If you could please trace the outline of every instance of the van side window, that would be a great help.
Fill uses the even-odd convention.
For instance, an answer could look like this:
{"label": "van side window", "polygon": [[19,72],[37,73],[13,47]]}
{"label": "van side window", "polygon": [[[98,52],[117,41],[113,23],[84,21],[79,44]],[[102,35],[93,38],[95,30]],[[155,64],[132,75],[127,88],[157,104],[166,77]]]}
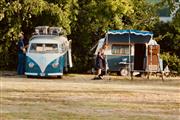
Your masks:
{"label": "van side window", "polygon": [[60,53],[66,52],[65,51],[65,46],[63,42],[61,45],[60,43],[59,51],[60,49]]}
{"label": "van side window", "polygon": [[129,45],[119,45],[115,44],[117,45],[112,45],[112,54],[125,55],[129,55]]}

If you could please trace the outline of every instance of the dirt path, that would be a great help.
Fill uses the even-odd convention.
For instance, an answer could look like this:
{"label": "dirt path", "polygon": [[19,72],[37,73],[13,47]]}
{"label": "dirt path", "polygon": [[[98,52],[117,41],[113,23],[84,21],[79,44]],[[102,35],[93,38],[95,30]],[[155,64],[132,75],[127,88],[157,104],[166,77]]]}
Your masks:
{"label": "dirt path", "polygon": [[1,120],[67,120],[71,119],[76,120],[82,119],[89,120],[110,120],[108,119],[117,120],[180,120],[180,79],[166,79],[165,83],[160,78],[155,78],[148,80],[137,78],[133,81],[126,78],[110,76],[111,80],[107,78],[104,80],[91,80],[93,77],[93,75],[75,75],[71,74],[71,75],[66,76],[62,79],[51,78],[47,79],[31,78],[27,78],[23,76],[18,76],[14,75],[8,76],[0,76],[1,88]]}

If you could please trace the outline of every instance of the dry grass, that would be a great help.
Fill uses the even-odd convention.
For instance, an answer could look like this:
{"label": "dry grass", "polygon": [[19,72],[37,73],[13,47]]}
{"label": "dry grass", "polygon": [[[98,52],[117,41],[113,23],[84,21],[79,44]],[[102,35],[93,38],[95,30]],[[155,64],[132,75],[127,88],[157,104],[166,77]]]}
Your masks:
{"label": "dry grass", "polygon": [[137,78],[133,81],[129,80],[128,78],[114,77],[110,80],[98,80],[100,81],[89,80],[94,76],[90,75],[69,75],[71,76],[66,76],[62,79],[38,79],[36,78],[32,79],[28,79],[24,77],[14,76],[6,77],[2,75],[0,79],[1,85],[1,102],[1,120],[80,120],[78,119],[87,120],[154,120],[179,120],[180,118],[179,113],[180,115],[180,80],[174,79],[170,79],[163,82],[159,79],[155,79],[147,80]]}

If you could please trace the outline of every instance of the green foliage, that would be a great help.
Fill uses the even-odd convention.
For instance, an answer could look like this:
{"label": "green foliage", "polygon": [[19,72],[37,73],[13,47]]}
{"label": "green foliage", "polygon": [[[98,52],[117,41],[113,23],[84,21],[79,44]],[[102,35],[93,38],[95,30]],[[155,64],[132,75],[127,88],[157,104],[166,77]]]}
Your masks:
{"label": "green foliage", "polygon": [[17,58],[16,51],[17,53],[17,46],[16,44],[18,40],[18,33],[21,31],[25,32],[24,33],[28,40],[34,30],[34,27],[37,26],[41,25],[58,26],[62,27],[66,30],[67,34],[70,34],[71,30],[70,23],[71,25],[70,14],[71,16],[70,9],[71,8],[63,8],[64,6],[63,5],[59,6],[56,4],[46,2],[48,1],[40,0],[12,0],[14,1],[8,0],[1,0],[0,5],[1,9],[0,14],[0,27],[1,25],[0,32],[0,57],[2,58],[0,61],[0,68],[3,69],[16,68],[17,63],[17,59],[13,60],[10,58]]}
{"label": "green foliage", "polygon": [[161,50],[163,50],[160,52],[169,52],[170,54],[174,54],[178,56],[180,59],[180,51],[179,53],[180,49],[180,22],[179,24],[180,16],[180,11],[177,11],[177,12],[172,22],[165,23],[161,22],[156,25],[153,30],[155,34],[153,35],[157,38],[156,39],[160,45],[161,46]]}
{"label": "green foliage", "polygon": [[161,22],[156,25],[153,30],[155,34],[156,39],[160,45],[161,47],[161,51],[163,59],[164,60],[166,65],[168,64],[171,70],[174,70],[179,72],[180,73],[180,40],[180,22],[179,24],[180,18],[180,10],[178,10],[175,15],[172,22],[165,23]]}
{"label": "green foliage", "polygon": [[[176,54],[179,58],[180,35],[179,37],[180,29],[179,21],[180,17],[179,13],[178,13],[172,23],[160,23],[156,24],[158,20],[156,13],[157,8],[160,7],[155,4],[150,4],[144,0],[80,0],[82,1],[76,0],[0,0],[0,56],[1,57],[0,64],[1,69],[7,69],[11,68],[15,69],[17,64],[17,55],[16,56],[17,50],[18,32],[23,31],[28,40],[31,36],[32,32],[34,32],[34,27],[42,25],[63,27],[66,31],[69,38],[73,40],[72,44],[73,54],[73,60],[74,66],[72,70],[75,72],[82,72],[91,69],[93,63],[92,59],[93,53],[89,51],[93,45],[95,45],[98,40],[103,37],[108,30],[113,29],[133,29],[154,31],[156,37],[157,37],[162,49],[162,52],[168,52],[171,54]],[[170,0],[165,0],[166,4]],[[163,4],[161,1],[158,5]],[[171,6],[171,3],[168,4]]]}
{"label": "green foliage", "polygon": [[131,13],[132,9],[132,5],[128,4],[132,2],[124,0],[113,0],[115,1],[109,0],[92,0],[90,1],[78,1],[79,7],[79,11],[77,15],[77,20],[72,28],[72,33],[70,37],[72,38],[73,42],[72,41],[73,47],[73,59],[75,64],[74,65],[74,71],[77,71],[82,72],[92,68],[92,62],[93,62],[91,58],[93,54],[89,51],[93,45],[97,42],[97,40],[103,36],[108,29],[121,29],[123,28],[123,24],[121,20],[123,16],[123,14],[127,14],[128,15]]}
{"label": "green foliage", "polygon": [[165,7],[168,8],[171,13],[175,10],[175,0],[155,0],[151,1],[153,0],[148,0],[150,3],[150,1],[154,3],[155,5],[156,3],[157,8],[160,10]]}
{"label": "green foliage", "polygon": [[172,54],[176,54],[179,58],[180,56],[180,52],[179,54],[180,46],[180,32],[178,27],[174,26],[174,24],[170,23],[159,23],[153,31],[154,31],[156,39],[160,45],[161,47],[162,52],[168,52]]}
{"label": "green foliage", "polygon": [[164,65],[164,66],[168,65],[170,69],[170,70],[174,70],[178,72],[179,74],[180,72],[180,58],[174,54],[172,56],[171,54],[166,52],[166,53],[161,54],[161,58],[163,59]]}
{"label": "green foliage", "polygon": [[133,0],[133,6],[134,4],[133,10],[134,8],[134,13],[130,16],[129,17],[131,18],[132,26],[129,28],[133,29],[146,30],[151,31],[151,30],[154,26],[157,23],[158,19],[156,12],[157,8],[156,10],[156,5],[154,4],[147,4],[149,3],[143,0]]}

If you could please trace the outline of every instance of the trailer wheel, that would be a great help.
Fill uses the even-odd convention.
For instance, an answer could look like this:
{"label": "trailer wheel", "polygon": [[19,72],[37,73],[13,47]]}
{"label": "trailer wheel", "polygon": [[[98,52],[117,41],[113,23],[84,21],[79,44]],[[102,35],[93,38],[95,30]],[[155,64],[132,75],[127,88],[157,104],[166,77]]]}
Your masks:
{"label": "trailer wheel", "polygon": [[148,74],[147,72],[141,72],[140,75],[140,77],[145,78],[149,75]]}
{"label": "trailer wheel", "polygon": [[122,68],[120,71],[120,75],[123,76],[128,76],[129,72],[127,68]]}

